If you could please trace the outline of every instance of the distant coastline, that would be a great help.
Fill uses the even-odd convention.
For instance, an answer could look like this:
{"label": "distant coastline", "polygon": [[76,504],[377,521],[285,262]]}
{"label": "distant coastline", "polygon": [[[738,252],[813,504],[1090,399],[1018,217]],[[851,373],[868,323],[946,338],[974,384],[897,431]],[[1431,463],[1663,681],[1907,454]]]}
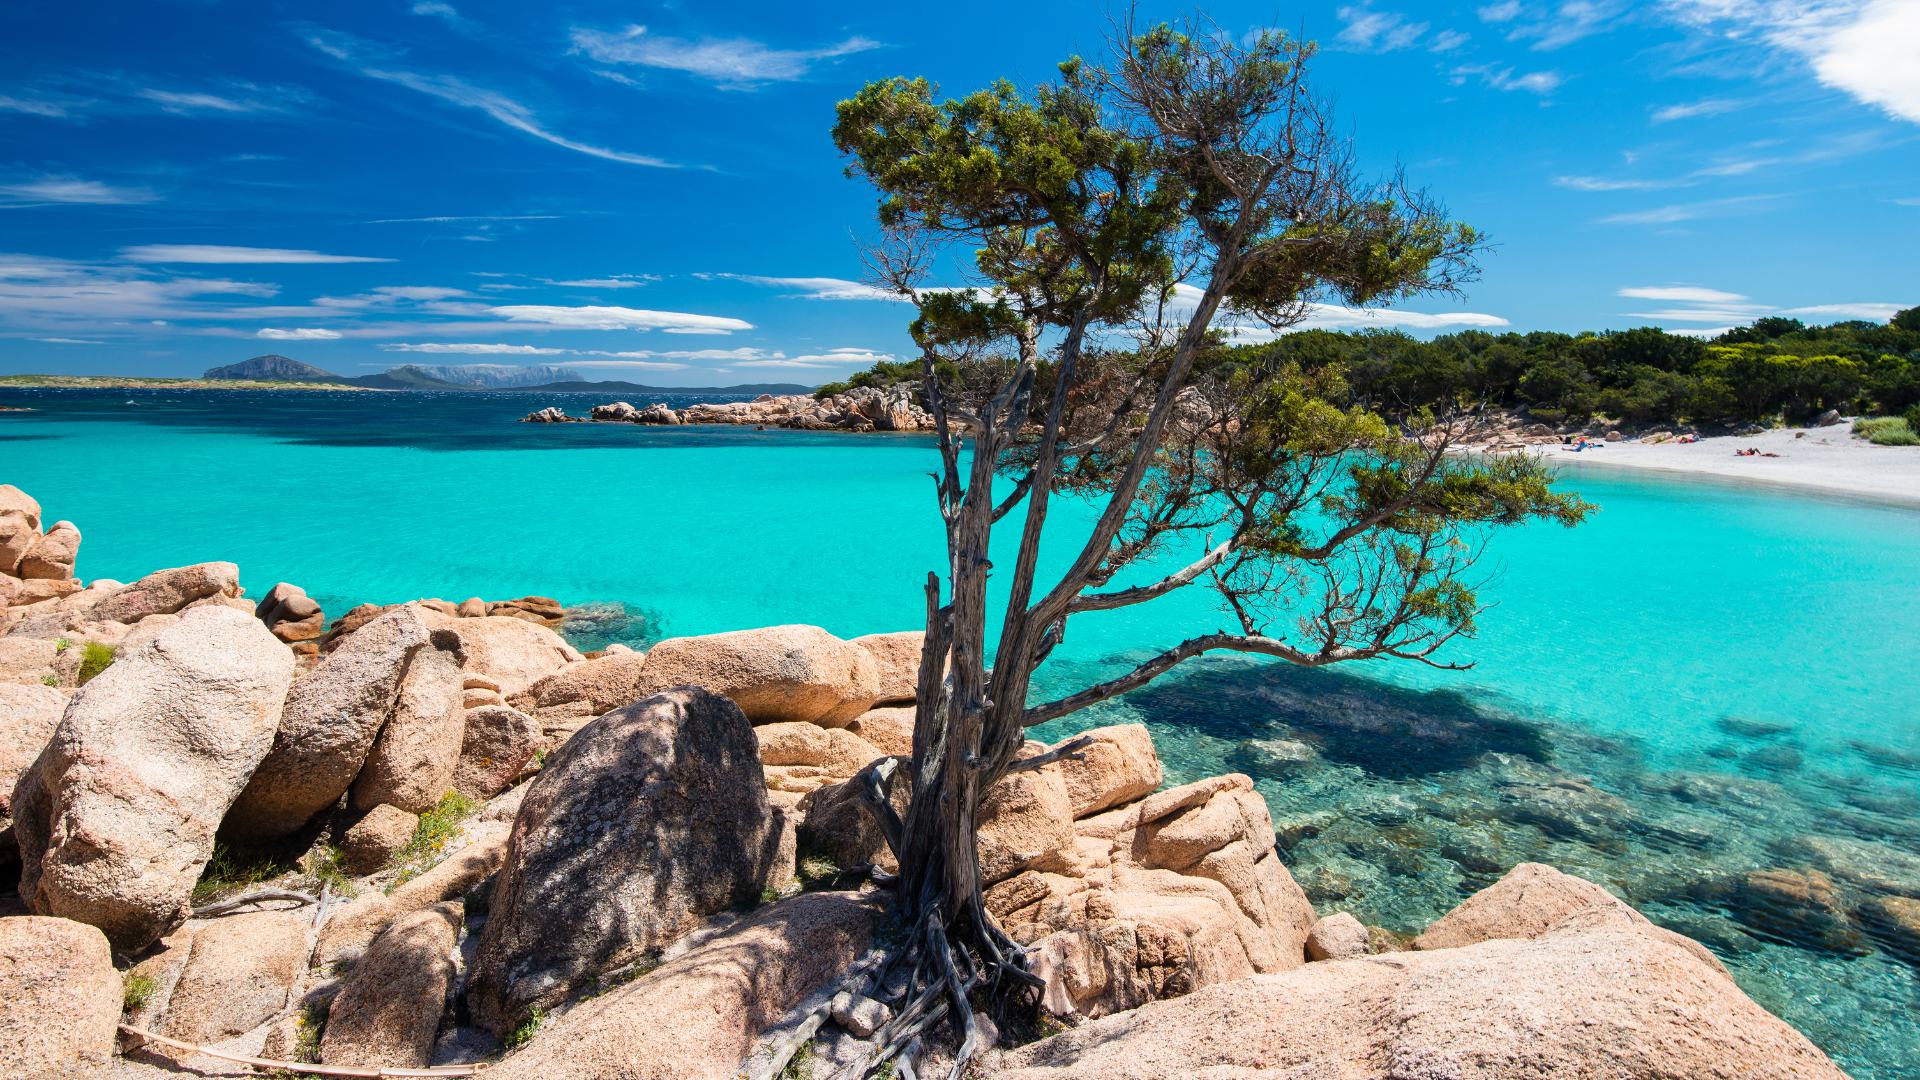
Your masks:
{"label": "distant coastline", "polygon": [[786,395],[810,393],[812,388],[799,384],[774,383],[727,386],[652,386],[618,381],[596,382],[569,382],[520,387],[412,386],[371,386],[345,382],[294,380],[84,375],[18,374],[0,376],[0,389],[128,389],[338,391],[385,393],[406,392],[457,392],[490,393],[709,395],[749,397],[765,394]]}

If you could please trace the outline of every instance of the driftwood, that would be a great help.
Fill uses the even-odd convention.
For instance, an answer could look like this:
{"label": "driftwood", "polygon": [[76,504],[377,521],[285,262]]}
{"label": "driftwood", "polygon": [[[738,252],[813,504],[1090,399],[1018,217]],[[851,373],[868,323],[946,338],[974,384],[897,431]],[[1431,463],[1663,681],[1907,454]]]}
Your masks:
{"label": "driftwood", "polygon": [[479,1065],[461,1065],[421,1069],[413,1068],[362,1066],[337,1066],[260,1058],[226,1053],[195,1044],[173,1039],[127,1024],[119,1024],[119,1030],[146,1043],[156,1043],[172,1049],[245,1065],[258,1069],[334,1077],[373,1078],[446,1078],[474,1076],[479,1070]]}

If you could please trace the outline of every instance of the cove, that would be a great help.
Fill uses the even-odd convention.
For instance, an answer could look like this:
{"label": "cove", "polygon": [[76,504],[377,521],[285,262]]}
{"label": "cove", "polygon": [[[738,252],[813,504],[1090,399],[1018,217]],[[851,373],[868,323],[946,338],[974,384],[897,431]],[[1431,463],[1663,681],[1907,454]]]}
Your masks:
{"label": "cove", "polygon": [[[1749,875],[1772,870],[1822,874],[1849,913],[1920,886],[1920,512],[1665,479],[1587,474],[1568,484],[1601,510],[1578,530],[1538,525],[1496,536],[1481,635],[1446,654],[1477,665],[1465,673],[1381,663],[1311,672],[1238,659],[1206,660],[1125,699],[1047,726],[1041,738],[1126,719],[1149,724],[1175,783],[1230,769],[1252,774],[1273,809],[1285,858],[1322,912],[1343,909],[1396,931],[1413,931],[1519,861],[1540,860],[1607,885],[1655,919],[1710,945],[1754,998],[1798,1027],[1857,1077],[1900,1077],[1920,1058],[1920,957],[1870,921],[1797,904]],[[842,636],[920,626],[924,576],[941,558],[926,439],[771,431],[517,424],[518,417],[550,403],[581,413],[592,400],[562,395],[120,391],[7,391],[4,402],[36,411],[0,414],[0,475],[82,529],[81,575],[130,580],[153,569],[215,559],[237,562],[252,596],[283,579],[301,584],[335,616],[357,602],[547,594],[567,602],[620,601],[634,614],[629,641],[787,622],[814,622]],[[1218,625],[1206,596],[1194,593],[1076,622],[1038,688],[1050,696],[1117,673],[1152,649]]]}

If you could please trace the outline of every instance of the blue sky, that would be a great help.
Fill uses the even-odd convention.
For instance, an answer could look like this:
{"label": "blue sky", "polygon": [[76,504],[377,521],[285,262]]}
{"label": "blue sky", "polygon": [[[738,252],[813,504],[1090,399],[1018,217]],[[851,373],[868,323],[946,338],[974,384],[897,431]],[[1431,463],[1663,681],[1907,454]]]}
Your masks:
{"label": "blue sky", "polygon": [[[272,350],[351,375],[409,362],[565,363],[591,376],[680,385],[830,379],[907,348],[904,307],[865,295],[858,244],[871,224],[871,194],[845,176],[828,136],[834,103],[871,78],[924,74],[956,94],[1000,76],[1031,84],[1071,53],[1100,54],[1110,4],[831,5],[365,0],[343,3],[13,1],[0,10],[0,372],[185,374]],[[1276,23],[1322,43],[1315,70],[1370,167],[1400,165],[1497,244],[1468,295],[1376,314],[1320,309],[1315,325],[1400,325],[1424,335],[1462,327],[1575,330],[1653,324],[1702,333],[1784,311],[1815,321],[1887,315],[1920,296],[1920,0],[1581,0],[1438,5],[1378,3],[1211,4],[1206,13],[1233,34]],[[1188,15],[1190,6],[1143,4],[1146,17]]]}

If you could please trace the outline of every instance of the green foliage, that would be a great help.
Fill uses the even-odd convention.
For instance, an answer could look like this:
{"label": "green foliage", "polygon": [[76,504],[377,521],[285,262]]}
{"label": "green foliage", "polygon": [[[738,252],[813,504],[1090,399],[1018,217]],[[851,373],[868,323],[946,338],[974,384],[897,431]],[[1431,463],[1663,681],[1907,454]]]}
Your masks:
{"label": "green foliage", "polygon": [[813,1080],[815,1063],[811,1040],[802,1043],[789,1060],[779,1075],[778,1080]]}
{"label": "green foliage", "polygon": [[123,989],[123,1012],[132,1013],[142,1008],[151,998],[158,988],[157,980],[145,973],[129,972],[125,975]]}
{"label": "green foliage", "polygon": [[[1864,437],[1876,445],[1889,446],[1920,446],[1920,428],[1915,428],[1910,418],[1893,416],[1857,419],[1851,428],[1853,433]],[[1920,406],[1914,411],[1920,414]]]}
{"label": "green foliage", "polygon": [[540,1029],[547,1018],[546,1011],[537,1005],[531,1009],[528,1018],[509,1033],[503,1040],[503,1046],[507,1051],[517,1050],[530,1042]]}
{"label": "green foliage", "polygon": [[473,814],[479,807],[473,800],[457,792],[448,791],[434,808],[421,815],[413,835],[406,846],[394,855],[392,863],[397,869],[396,877],[387,887],[387,892],[434,866],[444,854],[446,845],[456,834],[462,821]]}
{"label": "green foliage", "polygon": [[1294,361],[1306,369],[1335,368],[1344,373],[1350,400],[1396,418],[1463,402],[1525,409],[1547,422],[1580,421],[1596,413],[1642,426],[1811,420],[1827,409],[1897,414],[1920,403],[1920,331],[1866,322],[1807,328],[1792,320],[1779,320],[1763,334],[1746,327],[1709,343],[1651,328],[1596,334],[1462,332],[1423,342],[1403,333],[1308,331],[1229,351],[1239,362]]}
{"label": "green foliage", "polygon": [[816,388],[813,395],[817,399],[824,399],[857,387],[869,387],[877,389],[888,389],[900,385],[907,385],[918,391],[922,377],[922,364],[916,360],[893,361],[881,360],[872,367],[856,373],[843,381],[824,384]]}
{"label": "green foliage", "polygon": [[55,645],[56,655],[61,654],[72,647],[72,642],[69,638],[61,637],[56,640]]}
{"label": "green foliage", "polygon": [[216,842],[213,853],[191,893],[191,902],[197,906],[280,877],[296,868],[274,851],[234,847],[222,842]]}
{"label": "green foliage", "polygon": [[1907,425],[1910,431],[1920,436],[1920,403],[1908,409],[1904,416]]}
{"label": "green foliage", "polygon": [[41,681],[43,685],[50,687],[57,687],[60,685],[59,678],[53,674],[43,675]]}
{"label": "green foliage", "polygon": [[82,658],[77,674],[76,683],[83,686],[110,666],[116,658],[117,650],[113,646],[98,642],[88,641],[83,646]]}
{"label": "green foliage", "polygon": [[327,844],[316,847],[301,859],[300,866],[307,884],[317,890],[324,886],[337,895],[351,898],[357,894],[357,888],[344,868],[344,854],[338,845]]}

